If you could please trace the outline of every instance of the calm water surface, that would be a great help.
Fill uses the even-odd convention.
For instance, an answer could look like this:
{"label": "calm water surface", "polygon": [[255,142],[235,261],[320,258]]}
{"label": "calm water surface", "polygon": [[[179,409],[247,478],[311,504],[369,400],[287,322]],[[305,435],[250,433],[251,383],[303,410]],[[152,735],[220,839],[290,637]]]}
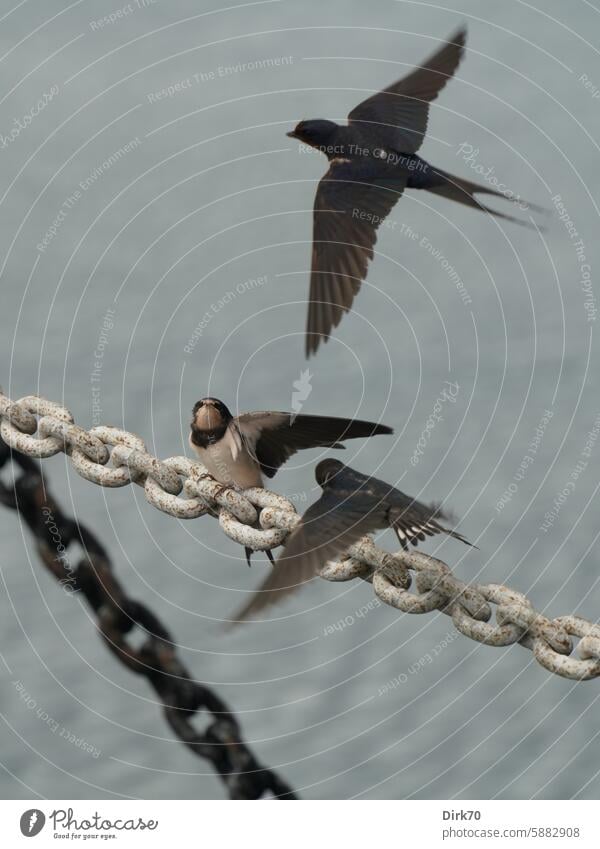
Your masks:
{"label": "calm water surface", "polygon": [[[314,188],[326,162],[284,136],[299,118],[342,118],[362,98],[401,75],[462,22],[469,23],[469,54],[432,111],[423,157],[464,177],[484,174],[548,209],[543,232],[505,224],[432,196],[407,193],[380,231],[379,251],[354,309],[309,366],[311,390],[304,411],[378,418],[396,427],[395,437],[349,446],[345,460],[427,499],[448,500],[478,551],[450,541],[430,547],[463,578],[510,584],[551,617],[574,612],[594,620],[600,615],[597,514],[600,445],[584,452],[600,412],[594,295],[598,262],[598,121],[597,7],[549,0],[540,10],[519,2],[426,4],[397,2],[258,2],[229,8],[184,0],[124,5],[114,21],[102,21],[118,4],[45,0],[1,8],[0,162],[1,384],[14,398],[35,392],[66,402],[80,424],[108,423],[134,430],[161,457],[185,453],[189,410],[198,396],[215,394],[235,409],[287,409],[301,372]],[[220,624],[270,568],[259,554],[248,571],[241,551],[209,518],[180,523],[151,509],[138,489],[103,491],[82,481],[60,456],[43,463],[55,495],[104,539],[128,593],[156,610],[175,635],[188,668],[233,705],[260,760],[278,769],[306,798],[598,797],[597,683],[573,683],[550,675],[520,646],[495,650],[457,636],[445,615],[410,616],[375,603],[368,584],[316,582],[273,612],[269,621],[224,634]],[[207,766],[174,740],[146,684],[119,667],[98,638],[88,610],[43,573],[27,533],[12,513],[0,513],[2,796],[221,798],[222,787]],[[315,498],[315,450],[295,457],[274,484],[303,508]],[[432,430],[425,426],[447,381],[458,386]],[[17,681],[59,730],[23,705]]]}

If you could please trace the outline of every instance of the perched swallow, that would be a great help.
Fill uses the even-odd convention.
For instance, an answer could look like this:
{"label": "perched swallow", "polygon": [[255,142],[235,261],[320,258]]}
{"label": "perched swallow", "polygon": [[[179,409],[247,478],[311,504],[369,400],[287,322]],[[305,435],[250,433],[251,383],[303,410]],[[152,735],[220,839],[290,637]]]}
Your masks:
{"label": "perched swallow", "polygon": [[471,545],[461,534],[444,526],[441,522],[449,518],[437,505],[425,505],[382,481],[354,470],[335,459],[325,459],[316,466],[315,477],[323,491],[320,499],[307,509],[298,525],[286,541],[284,551],[279,557],[270,574],[250,600],[234,617],[234,622],[240,622],[268,606],[314,577],[325,562],[337,559],[366,534],[388,527],[393,528],[403,549],[407,551],[410,543],[415,546],[429,536],[444,533],[466,544]]}
{"label": "perched swallow", "polygon": [[[455,176],[432,166],[416,154],[422,143],[427,129],[429,106],[455,72],[464,54],[466,30],[461,28],[419,68],[362,102],[349,113],[347,126],[320,119],[302,121],[287,135],[323,152],[329,160],[329,169],[319,183],[314,204],[312,261],[306,343],[306,357],[316,352],[321,340],[327,341],[332,330],[350,308],[367,274],[368,261],[372,260],[377,230],[405,189],[423,189],[505,219],[528,225],[523,221],[488,208],[475,197],[476,193],[508,197],[495,189]],[[509,200],[522,201],[517,196]]]}
{"label": "perched swallow", "polygon": [[[208,397],[200,400],[193,407],[189,443],[211,476],[224,485],[243,489],[263,486],[263,475],[271,479],[283,464],[300,449],[319,447],[343,448],[342,441],[353,438],[364,438],[381,434],[390,434],[394,431],[385,425],[359,420],[268,411],[250,412],[234,417],[223,402],[215,398]],[[250,550],[246,549],[248,561]]]}

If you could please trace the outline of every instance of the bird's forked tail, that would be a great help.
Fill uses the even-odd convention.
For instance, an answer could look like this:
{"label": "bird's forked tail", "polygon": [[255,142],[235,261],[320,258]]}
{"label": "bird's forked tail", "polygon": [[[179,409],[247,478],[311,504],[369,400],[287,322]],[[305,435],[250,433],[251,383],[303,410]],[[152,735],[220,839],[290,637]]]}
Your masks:
{"label": "bird's forked tail", "polygon": [[521,209],[525,212],[532,210],[538,213],[548,212],[542,207],[526,201],[522,198],[511,194],[502,192],[489,186],[473,182],[451,174],[435,167],[434,172],[438,180],[425,187],[428,191],[457,202],[486,212],[495,217],[501,218],[533,229],[545,229],[529,221],[493,209],[482,203],[475,195],[480,194],[489,195],[507,200],[521,205]]}

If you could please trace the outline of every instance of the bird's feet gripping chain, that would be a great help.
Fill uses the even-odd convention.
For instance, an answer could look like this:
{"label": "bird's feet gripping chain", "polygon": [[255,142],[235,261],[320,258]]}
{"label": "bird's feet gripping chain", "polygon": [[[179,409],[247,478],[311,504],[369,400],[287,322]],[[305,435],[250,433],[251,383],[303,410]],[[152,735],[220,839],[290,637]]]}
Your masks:
{"label": "bird's feet gripping chain", "polygon": [[[246,559],[248,567],[251,567],[251,557],[254,551],[254,550],[246,545],[245,550]],[[265,549],[265,552],[270,561],[272,565],[275,565],[275,561],[271,549]]]}
{"label": "bird's feet gripping chain", "polygon": [[[230,490],[237,492],[239,491],[235,484],[222,484],[213,492],[212,497],[215,498],[221,497],[224,493]],[[255,550],[247,546],[246,545],[245,550],[246,561],[249,568],[251,566],[251,557]],[[275,565],[275,561],[271,549],[266,549],[265,552],[272,565]],[[206,479],[214,481],[214,478],[207,472],[199,476],[200,480]]]}
{"label": "bird's feet gripping chain", "polygon": [[[210,493],[210,497],[213,501],[220,497],[226,492],[231,490],[236,492],[237,490],[234,484],[220,484],[210,473],[206,472],[197,476],[197,481],[207,480],[216,485],[216,488]],[[214,517],[218,517],[219,505],[209,506],[209,510]]]}
{"label": "bird's feet gripping chain", "polygon": [[[215,498],[222,496],[224,492],[231,490],[238,491],[234,484],[220,484],[216,488],[212,497]],[[212,475],[207,472],[199,475],[197,479],[200,480],[209,480],[212,482],[219,484],[219,483]]]}

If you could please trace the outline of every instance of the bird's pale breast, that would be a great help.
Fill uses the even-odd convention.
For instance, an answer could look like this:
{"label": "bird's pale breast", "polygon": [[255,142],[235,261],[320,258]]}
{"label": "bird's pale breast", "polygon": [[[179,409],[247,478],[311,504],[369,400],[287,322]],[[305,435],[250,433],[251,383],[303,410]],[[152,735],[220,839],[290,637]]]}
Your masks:
{"label": "bird's pale breast", "polygon": [[193,448],[209,474],[221,483],[227,485],[234,485],[239,488],[263,487],[262,475],[258,464],[245,448],[239,451],[228,431],[223,438],[205,448],[192,444]]}

